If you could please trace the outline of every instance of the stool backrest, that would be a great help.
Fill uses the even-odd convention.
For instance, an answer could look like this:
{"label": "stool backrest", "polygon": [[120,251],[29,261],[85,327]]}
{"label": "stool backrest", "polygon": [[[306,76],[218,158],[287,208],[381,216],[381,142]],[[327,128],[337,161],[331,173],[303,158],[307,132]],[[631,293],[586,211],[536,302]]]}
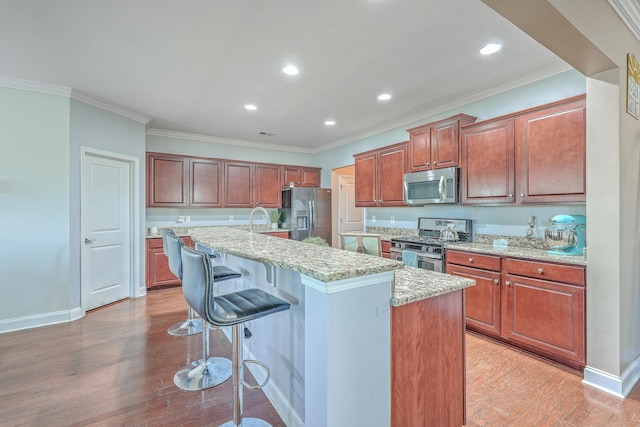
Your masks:
{"label": "stool backrest", "polygon": [[196,250],[184,245],[181,250],[181,256],[183,268],[182,287],[184,297],[190,307],[203,319],[208,320],[207,313],[208,301],[213,305],[213,284],[211,266],[208,254]]}
{"label": "stool backrest", "polygon": [[169,235],[175,236],[175,234],[173,230],[169,228],[163,228],[162,231],[163,248],[163,252],[165,256],[169,256],[168,251],[166,239],[166,236]]}
{"label": "stool backrest", "polygon": [[169,234],[165,237],[167,244],[168,255],[169,263],[169,269],[177,278],[182,279],[183,273],[182,261],[181,256],[181,248],[185,245],[182,239],[174,235]]}

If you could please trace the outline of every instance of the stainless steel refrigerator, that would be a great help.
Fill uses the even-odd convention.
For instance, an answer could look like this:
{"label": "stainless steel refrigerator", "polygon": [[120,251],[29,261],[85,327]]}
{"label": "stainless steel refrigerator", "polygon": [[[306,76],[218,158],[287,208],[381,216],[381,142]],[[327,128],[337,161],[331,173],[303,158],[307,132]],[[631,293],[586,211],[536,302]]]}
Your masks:
{"label": "stainless steel refrigerator", "polygon": [[321,237],[331,246],[332,227],[331,218],[331,189],[299,187],[282,189],[282,208],[279,210],[285,215],[284,224],[290,231],[290,238],[296,240],[302,240],[308,237]]}

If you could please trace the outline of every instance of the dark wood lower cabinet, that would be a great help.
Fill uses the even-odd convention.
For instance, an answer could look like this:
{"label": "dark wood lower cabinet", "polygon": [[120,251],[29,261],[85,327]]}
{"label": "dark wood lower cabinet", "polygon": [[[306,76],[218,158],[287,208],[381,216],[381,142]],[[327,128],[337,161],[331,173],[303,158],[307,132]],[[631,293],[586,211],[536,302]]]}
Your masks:
{"label": "dark wood lower cabinet", "polygon": [[[145,240],[147,244],[146,257],[146,287],[148,290],[172,287],[181,285],[181,281],[169,270],[168,258],[164,254],[162,246],[162,238],[149,238]],[[188,237],[182,237],[185,244],[189,246],[194,246],[193,241]]]}
{"label": "dark wood lower cabinet", "polygon": [[397,307],[391,307],[391,425],[395,427],[418,426],[459,427],[465,424],[465,346],[464,291],[457,291]]}
{"label": "dark wood lower cabinet", "polygon": [[468,328],[554,360],[577,369],[583,369],[586,364],[586,287],[585,266],[571,265],[513,258],[459,251],[447,251],[447,273],[476,280],[476,286],[466,289],[466,320]]}

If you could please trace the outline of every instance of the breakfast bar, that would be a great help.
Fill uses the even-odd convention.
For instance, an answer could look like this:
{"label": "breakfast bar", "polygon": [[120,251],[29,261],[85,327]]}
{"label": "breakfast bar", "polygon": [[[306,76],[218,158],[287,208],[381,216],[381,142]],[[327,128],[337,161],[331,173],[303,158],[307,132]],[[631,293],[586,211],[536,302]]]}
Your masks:
{"label": "breakfast bar", "polygon": [[[243,287],[259,287],[290,302],[291,310],[254,323],[246,324],[253,336],[245,341],[245,357],[262,361],[270,367],[272,375],[265,391],[287,425],[322,426],[395,425],[396,414],[392,414],[392,396],[402,397],[404,385],[397,387],[397,381],[406,379],[400,371],[413,371],[407,360],[394,360],[394,353],[412,351],[395,340],[404,335],[406,340],[420,328],[431,329],[446,326],[447,318],[426,326],[415,317],[424,301],[435,301],[441,296],[448,296],[457,309],[439,312],[439,317],[453,313],[461,334],[464,328],[464,308],[463,289],[474,284],[473,280],[406,267],[398,261],[254,233],[227,227],[196,227],[189,233],[199,249],[216,252],[215,262],[226,265],[242,273],[243,277],[233,284],[220,283],[218,292],[225,293]],[[434,348],[433,352],[414,357],[411,363],[434,366],[429,360],[441,359],[440,348]],[[394,316],[410,306],[418,309],[404,319],[413,319],[412,324],[393,323]],[[448,402],[446,406],[459,406],[461,415],[464,410],[464,393],[457,393],[458,402]],[[464,362],[464,346],[455,346],[457,354],[453,359]],[[264,379],[260,371],[252,372],[259,382]],[[397,373],[392,373],[392,363],[403,368]]]}

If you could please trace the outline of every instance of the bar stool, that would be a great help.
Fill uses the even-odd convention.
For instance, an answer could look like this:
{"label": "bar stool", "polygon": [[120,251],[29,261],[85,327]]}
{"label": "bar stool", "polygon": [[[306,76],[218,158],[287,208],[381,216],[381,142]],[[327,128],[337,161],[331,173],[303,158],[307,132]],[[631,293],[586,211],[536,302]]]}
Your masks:
{"label": "bar stool", "polygon": [[[188,309],[188,317],[186,321],[179,322],[171,326],[166,330],[169,334],[177,336],[187,336],[197,334],[202,332],[202,322],[196,321],[193,310],[190,306]],[[170,228],[162,228],[163,250],[165,256],[169,257],[167,245],[167,235],[175,236],[175,233]]]}
{"label": "bar stool", "polygon": [[[243,322],[248,321],[290,309],[289,303],[257,288],[246,289],[222,295],[216,295],[214,290],[215,282],[212,272],[212,268],[206,254],[184,246],[182,250],[183,274],[183,293],[187,301],[201,317],[211,324],[218,326],[232,326],[233,392],[233,419],[220,427],[257,426],[271,426],[267,422],[254,418],[243,419],[242,410],[242,385],[252,389],[265,387],[270,377],[270,372],[267,366],[261,362],[250,360],[243,360],[243,335],[241,331]],[[257,364],[267,371],[267,377],[263,384],[252,386],[245,382],[243,376],[243,368],[246,363],[252,363]]]}
{"label": "bar stool", "polygon": [[[211,326],[202,318],[201,322],[203,353],[203,357],[196,361],[191,362],[177,372],[174,376],[174,383],[180,388],[186,390],[201,390],[212,387],[221,383],[228,379],[231,375],[231,362],[229,359],[217,357],[209,357],[210,341],[209,331]],[[183,273],[181,253],[181,249],[184,245],[184,241],[176,236],[168,234],[166,237],[169,256],[169,266],[171,271],[179,278],[183,281]],[[212,274],[218,281],[222,281],[231,279],[241,277],[241,274],[225,266],[211,266],[210,256],[207,255],[207,259],[211,267]]]}

